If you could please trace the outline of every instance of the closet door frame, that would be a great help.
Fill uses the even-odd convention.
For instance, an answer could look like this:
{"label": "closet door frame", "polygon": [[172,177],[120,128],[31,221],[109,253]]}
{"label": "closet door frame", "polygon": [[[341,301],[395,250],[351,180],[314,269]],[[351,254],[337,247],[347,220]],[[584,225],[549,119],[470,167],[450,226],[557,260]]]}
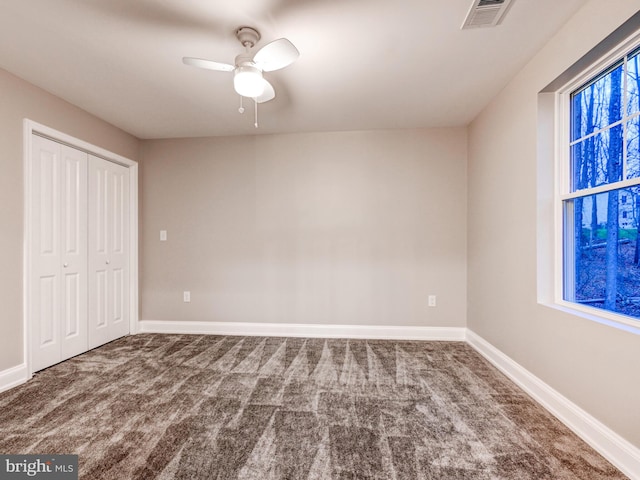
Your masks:
{"label": "closet door frame", "polygon": [[101,148],[26,118],[23,123],[24,202],[23,224],[24,228],[23,263],[23,364],[27,366],[27,379],[32,377],[33,373],[32,364],[31,319],[32,315],[30,294],[32,257],[31,257],[33,238],[32,225],[32,212],[34,207],[32,203],[33,191],[32,180],[32,135],[38,135],[126,167],[129,169],[129,282],[129,334],[139,333],[138,298],[138,163],[134,161]]}

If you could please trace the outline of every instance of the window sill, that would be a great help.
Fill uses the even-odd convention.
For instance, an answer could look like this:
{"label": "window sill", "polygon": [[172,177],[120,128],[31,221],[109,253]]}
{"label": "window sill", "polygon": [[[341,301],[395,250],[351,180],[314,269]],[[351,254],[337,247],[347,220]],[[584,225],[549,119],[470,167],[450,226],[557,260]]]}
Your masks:
{"label": "window sill", "polygon": [[553,303],[541,303],[541,305],[572,315],[628,332],[633,334],[640,335],[640,320],[635,320],[630,317],[609,312],[594,308],[586,307],[563,301]]}

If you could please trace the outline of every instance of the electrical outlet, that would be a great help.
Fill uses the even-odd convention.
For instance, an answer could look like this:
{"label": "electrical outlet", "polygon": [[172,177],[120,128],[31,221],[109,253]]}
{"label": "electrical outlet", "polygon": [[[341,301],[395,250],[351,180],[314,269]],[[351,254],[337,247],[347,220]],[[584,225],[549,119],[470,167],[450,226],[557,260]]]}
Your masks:
{"label": "electrical outlet", "polygon": [[436,295],[429,295],[428,298],[428,306],[431,307],[436,307],[437,304],[436,299]]}
{"label": "electrical outlet", "polygon": [[186,304],[187,303],[191,301],[190,295],[190,291],[184,291],[183,294],[183,300]]}
{"label": "electrical outlet", "polygon": [[165,230],[160,230],[160,241],[167,241],[167,231]]}

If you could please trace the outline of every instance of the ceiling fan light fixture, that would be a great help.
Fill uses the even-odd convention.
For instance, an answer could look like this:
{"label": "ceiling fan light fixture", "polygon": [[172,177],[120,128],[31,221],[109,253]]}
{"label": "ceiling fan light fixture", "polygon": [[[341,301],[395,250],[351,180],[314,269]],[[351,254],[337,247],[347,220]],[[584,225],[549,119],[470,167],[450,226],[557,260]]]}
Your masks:
{"label": "ceiling fan light fixture", "polygon": [[234,89],[241,96],[253,98],[261,96],[265,89],[265,84],[262,72],[259,68],[251,65],[241,65],[236,68],[234,72]]}

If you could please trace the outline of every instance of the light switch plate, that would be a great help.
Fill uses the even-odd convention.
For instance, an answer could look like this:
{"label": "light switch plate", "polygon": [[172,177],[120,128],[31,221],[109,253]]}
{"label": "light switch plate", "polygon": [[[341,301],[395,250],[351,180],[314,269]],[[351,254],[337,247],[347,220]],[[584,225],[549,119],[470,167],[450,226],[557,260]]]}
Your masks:
{"label": "light switch plate", "polygon": [[160,241],[167,241],[167,231],[165,230],[161,230],[160,233]]}

